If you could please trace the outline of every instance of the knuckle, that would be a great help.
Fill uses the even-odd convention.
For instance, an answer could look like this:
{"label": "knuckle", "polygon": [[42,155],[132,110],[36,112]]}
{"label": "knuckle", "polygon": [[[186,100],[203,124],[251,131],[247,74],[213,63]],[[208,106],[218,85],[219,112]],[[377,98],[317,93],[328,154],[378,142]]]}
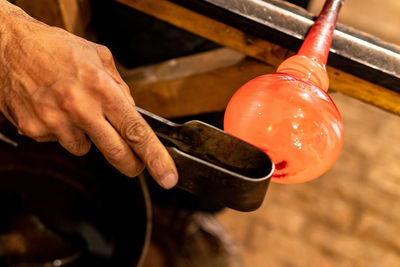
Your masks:
{"label": "knuckle", "polygon": [[36,140],[38,140],[45,135],[45,133],[37,130],[38,129],[32,128],[22,128],[21,130],[22,134]]}
{"label": "knuckle", "polygon": [[119,162],[125,158],[126,154],[126,153],[123,147],[121,146],[116,146],[107,150],[107,157],[110,161],[114,163]]}
{"label": "knuckle", "polygon": [[86,141],[85,143],[81,143],[79,144],[77,149],[76,151],[76,155],[78,156],[82,156],[88,153],[90,149],[91,145],[91,143]]}
{"label": "knuckle", "polygon": [[137,176],[141,173],[142,173],[145,168],[145,165],[143,164],[137,164],[134,169],[132,169],[128,175],[129,177],[133,177]]}
{"label": "knuckle", "polygon": [[68,151],[77,156],[82,156],[88,153],[90,149],[91,145],[91,144],[89,141],[85,140],[80,140],[76,139],[76,140],[69,142],[68,143],[64,145]]}
{"label": "knuckle", "polygon": [[156,170],[161,168],[162,166],[162,161],[159,155],[160,154],[154,153],[150,153],[147,158],[148,158],[147,165],[148,163],[148,168],[151,170]]}
{"label": "knuckle", "polygon": [[111,59],[113,58],[112,53],[109,48],[103,45],[98,45],[97,48],[97,52],[100,57],[106,59]]}
{"label": "knuckle", "polygon": [[41,113],[41,119],[47,128],[52,129],[56,129],[60,126],[62,121],[60,117],[56,114],[53,112],[49,111],[46,111]]}
{"label": "knuckle", "polygon": [[91,92],[94,96],[96,96],[101,99],[112,99],[112,89],[111,91],[112,85],[112,81],[108,73],[102,70],[97,69],[93,71],[92,72],[89,78],[87,79],[88,83],[88,87]]}
{"label": "knuckle", "polygon": [[48,135],[48,132],[43,129],[43,127],[41,127],[37,124],[35,123],[31,123],[27,122],[25,123],[20,123],[19,127],[18,127],[20,132],[24,135],[34,139],[39,139],[44,136]]}
{"label": "knuckle", "polygon": [[91,76],[91,82],[94,88],[103,88],[104,84],[106,83],[109,78],[108,79],[108,74],[104,71],[102,70],[96,69],[92,71]]}
{"label": "knuckle", "polygon": [[69,90],[62,90],[57,98],[61,108],[65,111],[68,112],[75,108],[78,100],[77,96],[73,89]]}
{"label": "knuckle", "polygon": [[38,142],[48,142],[57,141],[57,138],[53,135],[48,135],[46,136],[45,136],[38,138],[34,139]]}
{"label": "knuckle", "polygon": [[[59,104],[61,109],[67,116],[68,117],[74,121],[78,121],[79,122],[84,120],[88,115],[88,111],[86,110],[85,109],[85,105],[83,105],[85,102],[79,94],[78,92],[74,92],[74,90],[71,91],[73,92],[70,92],[66,93],[62,99],[60,99]],[[55,116],[51,117],[48,117],[46,123],[54,127],[58,127],[58,126],[60,122],[59,118]]]}
{"label": "knuckle", "polygon": [[123,129],[123,134],[126,140],[134,145],[139,146],[140,146],[144,145],[148,143],[151,137],[151,132],[149,127],[143,122],[139,120],[131,120],[126,123],[124,128]]}

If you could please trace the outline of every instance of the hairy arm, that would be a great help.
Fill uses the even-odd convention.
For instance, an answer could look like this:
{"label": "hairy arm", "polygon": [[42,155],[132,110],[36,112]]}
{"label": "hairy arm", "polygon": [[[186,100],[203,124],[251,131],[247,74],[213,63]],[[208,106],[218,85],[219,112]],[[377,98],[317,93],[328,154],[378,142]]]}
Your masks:
{"label": "hairy arm", "polygon": [[69,33],[59,28],[48,26],[30,17],[22,10],[4,0],[0,0],[0,112],[17,127],[19,132],[40,142],[57,141],[72,154],[83,155],[89,151],[91,143],[95,144],[110,163],[127,176],[137,176],[146,167],[157,182],[168,189],[177,183],[177,173],[173,160],[147,124],[133,106],[134,102],[129,89],[116,70],[112,55],[106,47],[93,43]]}

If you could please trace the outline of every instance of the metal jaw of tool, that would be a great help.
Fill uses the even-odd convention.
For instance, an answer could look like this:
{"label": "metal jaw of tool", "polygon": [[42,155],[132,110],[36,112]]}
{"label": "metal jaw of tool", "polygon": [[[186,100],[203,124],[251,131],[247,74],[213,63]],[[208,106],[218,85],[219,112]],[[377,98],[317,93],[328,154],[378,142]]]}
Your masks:
{"label": "metal jaw of tool", "polygon": [[183,124],[176,124],[152,113],[135,106],[166,147],[175,162],[179,176],[179,180],[177,186],[200,197],[209,199],[230,208],[241,211],[252,211],[256,209],[262,204],[274,169],[274,165],[268,155],[261,150],[237,138],[232,136],[217,128],[199,121],[190,121]]}

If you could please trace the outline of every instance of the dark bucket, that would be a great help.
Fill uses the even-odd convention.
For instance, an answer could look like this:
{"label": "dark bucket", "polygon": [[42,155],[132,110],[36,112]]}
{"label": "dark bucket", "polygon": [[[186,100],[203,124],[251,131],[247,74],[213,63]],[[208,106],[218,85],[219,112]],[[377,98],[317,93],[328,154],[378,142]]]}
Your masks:
{"label": "dark bucket", "polygon": [[77,266],[141,266],[150,238],[151,225],[150,200],[144,179],[138,178],[131,179],[121,175],[106,163],[98,151],[93,149],[85,157],[74,157],[54,143],[38,143],[18,135],[12,127],[2,125],[0,132],[18,144],[17,148],[9,143],[0,141],[0,266]]}

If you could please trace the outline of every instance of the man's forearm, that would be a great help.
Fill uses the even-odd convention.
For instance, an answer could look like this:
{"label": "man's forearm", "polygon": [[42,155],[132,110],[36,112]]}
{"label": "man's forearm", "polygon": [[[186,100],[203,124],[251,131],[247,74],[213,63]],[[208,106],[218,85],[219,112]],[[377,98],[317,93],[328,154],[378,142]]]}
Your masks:
{"label": "man's forearm", "polygon": [[0,0],[0,21],[3,22],[3,15],[10,12],[10,11],[12,11],[10,10],[15,8],[15,6],[10,3],[6,0]]}
{"label": "man's forearm", "polygon": [[0,0],[0,43],[4,37],[8,37],[14,32],[16,28],[21,27],[25,27],[26,25],[24,22],[30,21],[29,22],[41,23],[28,15],[25,11],[18,7],[12,4],[5,0]]}
{"label": "man's forearm", "polygon": [[15,19],[19,17],[20,18],[28,19],[29,17],[23,10],[5,0],[0,0],[0,32],[4,32],[8,25],[12,24]]}
{"label": "man's forearm", "polygon": [[[9,1],[4,0],[0,0],[0,90],[4,90],[5,76],[7,72],[7,71],[4,65],[5,64],[4,60],[4,56],[3,56],[6,49],[7,39],[9,39],[10,33],[12,31],[10,25],[12,25],[13,9],[17,8],[8,2]],[[1,116],[1,111],[0,114]]]}
{"label": "man's forearm", "polygon": [[7,73],[9,72],[6,67],[7,62],[5,58],[6,51],[9,49],[9,44],[12,43],[11,38],[12,40],[15,30],[16,25],[17,26],[18,22],[16,18],[24,16],[24,12],[19,8],[13,5],[5,0],[0,0],[0,90],[5,90],[5,82]]}
{"label": "man's forearm", "polygon": [[[26,12],[17,6],[12,4],[6,0],[0,0],[0,21],[3,22],[3,19],[8,20],[9,20],[16,16],[17,17],[23,18],[25,19],[34,20],[33,18],[29,16]],[[7,15],[10,16],[12,17],[7,17]]]}
{"label": "man's forearm", "polygon": [[16,8],[7,1],[5,0],[0,0],[0,49],[2,44],[2,38],[3,40],[7,31],[5,30],[7,29],[9,24],[10,24],[12,9]]}
{"label": "man's forearm", "polygon": [[29,16],[25,11],[5,0],[0,0],[0,90],[5,90],[7,86],[5,83],[7,78],[6,75],[9,75],[10,71],[19,59],[14,55],[15,51],[20,50],[19,47],[25,38],[32,36],[35,32],[34,28],[42,23]]}

